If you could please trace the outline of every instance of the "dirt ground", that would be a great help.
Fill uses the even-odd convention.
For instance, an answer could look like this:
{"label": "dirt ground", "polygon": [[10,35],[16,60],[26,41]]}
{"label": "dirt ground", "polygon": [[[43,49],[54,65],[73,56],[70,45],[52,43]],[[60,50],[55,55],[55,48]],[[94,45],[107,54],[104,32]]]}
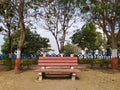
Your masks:
{"label": "dirt ground", "polygon": [[13,70],[11,71],[7,71],[3,69],[0,69],[0,90],[120,90],[120,70],[101,69],[94,69],[86,68],[82,67],[81,69],[80,67],[81,72],[77,74],[78,79],[74,81],[73,81],[69,78],[45,78],[44,80],[40,81],[39,81],[36,79],[38,75],[38,74],[34,72],[34,68],[31,70],[27,70],[20,72],[22,73],[16,74],[15,74]]}

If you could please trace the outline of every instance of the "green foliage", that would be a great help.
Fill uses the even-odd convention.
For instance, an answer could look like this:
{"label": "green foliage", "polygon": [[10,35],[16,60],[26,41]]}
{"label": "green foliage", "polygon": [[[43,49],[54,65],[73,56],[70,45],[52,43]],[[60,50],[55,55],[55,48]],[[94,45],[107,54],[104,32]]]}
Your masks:
{"label": "green foliage", "polygon": [[[90,21],[93,22],[103,29],[103,31],[106,36],[106,38],[107,38],[110,45],[111,49],[116,49],[114,48],[118,49],[117,48],[118,41],[120,37],[120,1],[118,0],[89,0],[89,2],[85,5],[82,7],[88,7],[89,9],[85,11],[87,12],[83,12],[85,17],[84,18],[88,20],[86,21]],[[86,16],[88,13],[90,17],[85,18],[87,17]]]}
{"label": "green foliage", "polygon": [[9,18],[14,16],[14,8],[10,5],[11,3],[10,2],[12,1],[8,0],[3,0],[0,5],[0,15],[1,15],[8,19]]}
{"label": "green foliage", "polygon": [[6,67],[7,70],[12,70],[14,68],[15,62],[14,61],[4,60],[3,63]]}
{"label": "green foliage", "polygon": [[[21,69],[31,69],[32,64],[33,65],[35,65],[39,62],[36,60],[21,60]],[[14,69],[15,61],[16,60],[10,60],[12,61],[6,60],[2,60],[1,64],[2,62],[4,66],[5,65],[7,70],[13,70]]]}
{"label": "green foliage", "polygon": [[31,66],[35,64],[37,64],[37,60],[22,60],[21,63],[21,69],[26,69],[24,68],[28,69],[31,69]]}
{"label": "green foliage", "polygon": [[62,53],[64,52],[63,46],[64,47],[66,41],[65,39],[69,29],[72,25],[77,19],[76,20],[77,13],[78,13],[76,8],[75,7],[75,1],[73,0],[46,0],[42,3],[43,7],[38,6],[38,8],[37,8],[35,13],[40,16],[43,22],[43,25],[45,29],[51,32],[55,40],[55,42],[57,46],[58,51]]}
{"label": "green foliage", "polygon": [[97,32],[96,33],[96,29],[95,26],[91,23],[89,23],[85,25],[82,27],[82,30],[78,30],[74,33],[76,34],[72,34],[74,35],[71,37],[73,45],[74,44],[76,44],[83,49],[85,49],[87,46],[88,50],[94,50],[99,49],[102,44],[103,40],[102,39],[101,33]]}
{"label": "green foliage", "polygon": [[71,45],[73,44],[68,43],[68,44],[64,46],[64,53],[71,54],[72,54],[76,51],[73,50],[75,50],[75,46]]}
{"label": "green foliage", "polygon": [[[98,65],[102,68],[104,67],[108,68],[111,63],[111,59],[79,59],[78,62],[80,64],[90,64],[91,66],[92,67],[97,64]],[[120,61],[119,60],[119,62],[120,62]]]}
{"label": "green foliage", "polygon": [[[26,36],[23,48],[22,49],[22,53],[25,54],[37,54],[38,51],[40,53],[41,48],[46,48],[50,46],[48,43],[50,41],[46,38],[44,38],[40,37],[40,35],[36,33],[38,32],[31,32],[28,28],[26,31]],[[15,51],[17,48],[18,40],[19,42],[20,31],[19,31],[15,32],[15,33],[13,41],[13,45],[12,52],[16,52]],[[2,52],[4,53],[8,53],[8,49],[7,51],[8,47],[8,38],[6,37],[5,36],[4,41],[5,41],[2,47]]]}
{"label": "green foliage", "polygon": [[64,53],[69,54],[74,54],[74,55],[79,53],[79,52],[81,49],[79,47],[69,43],[67,43],[64,47]]}

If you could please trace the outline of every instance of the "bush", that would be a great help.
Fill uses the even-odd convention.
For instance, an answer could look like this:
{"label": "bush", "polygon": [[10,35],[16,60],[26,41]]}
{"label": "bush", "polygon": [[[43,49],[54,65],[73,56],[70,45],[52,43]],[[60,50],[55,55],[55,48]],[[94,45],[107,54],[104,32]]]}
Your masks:
{"label": "bush", "polygon": [[99,64],[100,67],[104,67],[108,68],[109,66],[110,63],[111,65],[111,59],[79,59],[78,62],[80,64],[90,64],[92,68],[95,64]]}
{"label": "bush", "polygon": [[14,68],[15,62],[16,61],[10,60],[12,61],[6,60],[5,61],[4,59],[3,64],[6,66],[7,70],[12,70]]}
{"label": "bush", "polygon": [[37,60],[22,60],[21,63],[21,68],[24,69],[22,68],[27,67],[27,69],[31,69],[30,68],[33,64],[37,64]]}
{"label": "bush", "polygon": [[[36,64],[37,64],[37,60],[21,60],[21,69],[24,69],[22,68],[27,67],[27,69],[30,69],[31,65]],[[8,60],[1,60],[1,63],[6,66],[7,70],[11,70],[14,69],[15,64],[15,60],[11,60],[11,62]]]}

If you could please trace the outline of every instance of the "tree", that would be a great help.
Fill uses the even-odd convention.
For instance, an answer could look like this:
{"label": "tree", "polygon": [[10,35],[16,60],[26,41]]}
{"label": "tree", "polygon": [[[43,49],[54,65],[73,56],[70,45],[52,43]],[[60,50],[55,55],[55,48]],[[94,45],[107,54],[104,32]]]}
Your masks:
{"label": "tree", "polygon": [[96,31],[96,27],[91,23],[87,23],[89,24],[84,25],[81,30],[79,29],[75,32],[71,38],[72,39],[72,43],[75,44],[83,49],[87,48],[89,52],[90,51],[92,50],[93,51],[99,49],[102,44],[103,40],[102,42],[102,38],[101,33]]}
{"label": "tree", "polygon": [[17,71],[20,69],[20,65],[21,59],[20,60],[21,53],[21,49],[24,43],[26,32],[24,19],[26,18],[24,18],[25,12],[25,2],[26,4],[25,0],[17,0],[13,1],[15,0],[9,0],[11,1],[10,4],[11,2],[11,7],[13,7],[16,12],[16,16],[17,15],[19,19],[18,18],[19,22],[18,26],[21,32],[20,31],[20,36],[17,48],[17,56],[15,64],[15,66],[14,70]]}
{"label": "tree", "polygon": [[[20,30],[20,36],[17,47],[17,56],[15,64],[15,66],[14,70],[17,71],[20,69],[20,65],[21,59],[20,58],[21,54],[21,50],[24,44],[25,37],[26,33],[26,24],[25,26],[26,21],[25,23],[26,19],[25,18],[29,17],[27,15],[29,14],[27,14],[29,9],[31,8],[29,7],[32,3],[33,4],[31,0],[5,0],[6,3],[9,3],[9,7],[12,7],[14,12],[16,13],[14,14],[17,18],[18,23],[16,24],[18,25],[17,30]],[[3,2],[2,0],[1,2]]]}
{"label": "tree", "polygon": [[64,53],[68,54],[72,54],[75,53],[75,46],[69,43],[67,43],[64,47]]}
{"label": "tree", "polygon": [[11,63],[11,59],[12,55],[11,57],[12,51],[12,43],[14,35],[15,34],[13,34],[17,26],[16,22],[17,24],[18,22],[17,21],[17,17],[15,16],[15,12],[13,8],[13,7],[10,6],[10,0],[4,0],[6,1],[2,1],[0,4],[0,24],[1,22],[0,26],[1,24],[0,28],[2,35],[6,36],[7,38],[8,36],[8,45],[7,43],[8,46],[7,51],[9,55],[8,61],[9,60]]}
{"label": "tree", "polygon": [[76,13],[77,9],[75,7],[75,1],[73,0],[64,0],[66,1],[62,0],[45,0],[43,3],[43,7],[42,5],[40,10],[40,6],[36,11],[37,15],[35,16],[37,16],[37,20],[41,20],[43,25],[43,28],[46,30],[50,31],[54,37],[56,43],[58,48],[58,50],[60,53],[64,52],[64,45],[66,40],[66,36],[69,30],[69,29],[77,19],[77,15],[76,17],[77,11]]}
{"label": "tree", "polygon": [[[39,51],[43,48],[47,48],[51,46],[47,43],[50,41],[46,38],[44,38],[40,37],[40,35],[36,33],[38,32],[31,32],[30,29],[27,29],[26,32],[26,36],[25,40],[24,45],[22,48],[22,54],[32,54],[36,55],[34,54],[38,55],[36,54],[41,52]],[[15,32],[15,35],[13,40],[13,44],[12,53],[14,53],[16,51],[19,38],[20,34],[20,31],[16,31],[18,32]],[[7,48],[8,50],[8,37],[5,37],[4,40],[5,41],[3,45],[2,46],[2,52],[3,54],[7,54],[8,53]]]}
{"label": "tree", "polygon": [[89,21],[91,21],[98,25],[98,26],[102,28],[103,32],[105,33],[108,40],[110,44],[112,51],[112,67],[113,69],[117,69],[118,67],[117,51],[118,48],[117,43],[118,45],[118,41],[120,38],[120,13],[119,14],[120,10],[120,4],[119,0],[89,0],[89,2],[86,2],[86,6],[83,6],[83,11],[85,14],[87,10],[87,14],[89,14]]}
{"label": "tree", "polygon": [[67,54],[78,54],[80,52],[81,48],[79,48],[79,47],[74,45],[70,43],[67,43],[64,47],[64,53]]}

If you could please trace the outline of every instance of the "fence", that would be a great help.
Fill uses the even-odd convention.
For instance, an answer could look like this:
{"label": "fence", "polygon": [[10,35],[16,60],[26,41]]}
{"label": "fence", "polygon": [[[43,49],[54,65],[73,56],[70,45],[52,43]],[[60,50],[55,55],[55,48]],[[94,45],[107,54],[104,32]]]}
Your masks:
{"label": "fence", "polygon": [[[78,59],[111,59],[111,54],[93,54],[95,55],[91,54],[84,54],[86,55],[78,54],[74,55],[78,57]],[[28,59],[37,59],[38,56],[30,54],[31,55],[21,55],[21,59],[23,60]],[[9,58],[7,57],[9,56],[5,55],[0,54],[0,60],[6,60]],[[51,53],[53,54],[46,54],[46,56],[57,56],[55,57],[60,56],[62,55],[53,53]],[[12,60],[15,60],[16,59],[16,55],[14,53],[12,56]],[[64,58],[66,56],[70,56],[70,54],[63,54]],[[120,54],[118,54],[118,58],[120,59]],[[41,54],[40,56],[42,56]]]}
{"label": "fence", "polygon": [[[21,55],[21,59],[23,60],[28,59],[36,59],[38,57],[35,55],[30,55],[32,54],[28,55]],[[8,55],[4,55],[0,54],[0,60],[7,60],[8,59]],[[14,54],[12,54],[12,60],[15,60],[16,59],[16,55]]]}
{"label": "fence", "polygon": [[97,54],[92,55],[90,54],[91,55],[87,54],[85,55],[79,54],[77,55],[79,59],[111,59],[111,55],[105,55],[99,54],[95,55]]}

